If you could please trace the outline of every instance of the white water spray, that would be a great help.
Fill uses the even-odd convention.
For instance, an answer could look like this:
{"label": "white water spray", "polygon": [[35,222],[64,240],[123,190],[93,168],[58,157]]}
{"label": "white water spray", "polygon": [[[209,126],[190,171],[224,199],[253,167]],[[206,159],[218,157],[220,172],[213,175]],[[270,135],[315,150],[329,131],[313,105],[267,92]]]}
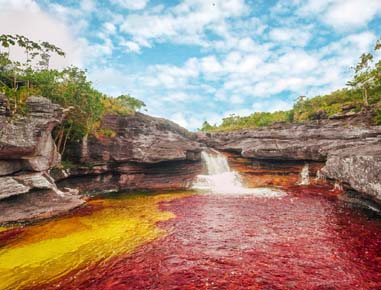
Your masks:
{"label": "white water spray", "polygon": [[254,195],[260,197],[279,197],[285,195],[283,191],[266,188],[248,188],[243,186],[240,175],[236,172],[230,169],[227,159],[224,155],[214,150],[210,150],[210,152],[203,151],[201,154],[202,159],[207,168],[208,174],[206,175],[198,175],[192,188],[210,193],[220,194],[249,195]]}
{"label": "white water spray", "polygon": [[300,174],[300,180],[299,185],[308,185],[310,184],[309,171],[309,167],[308,163],[306,163],[302,170]]}

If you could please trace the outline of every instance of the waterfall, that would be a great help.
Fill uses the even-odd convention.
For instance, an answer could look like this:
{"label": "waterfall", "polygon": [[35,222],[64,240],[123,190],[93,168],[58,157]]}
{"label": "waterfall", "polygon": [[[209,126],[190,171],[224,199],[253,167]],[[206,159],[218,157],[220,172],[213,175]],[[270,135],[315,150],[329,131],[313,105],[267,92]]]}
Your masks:
{"label": "waterfall", "polygon": [[306,163],[302,170],[300,174],[300,180],[299,185],[308,185],[310,184],[309,173],[309,167],[308,163]]}
{"label": "waterfall", "polygon": [[262,197],[277,197],[285,195],[284,192],[276,189],[264,188],[248,188],[243,185],[240,175],[235,171],[230,169],[227,158],[222,154],[214,150],[208,150],[208,152],[204,151],[201,153],[201,157],[207,169],[207,175],[198,175],[196,180],[193,185],[193,189],[200,190],[208,193],[223,194],[232,194],[237,195],[241,194],[254,195]]}

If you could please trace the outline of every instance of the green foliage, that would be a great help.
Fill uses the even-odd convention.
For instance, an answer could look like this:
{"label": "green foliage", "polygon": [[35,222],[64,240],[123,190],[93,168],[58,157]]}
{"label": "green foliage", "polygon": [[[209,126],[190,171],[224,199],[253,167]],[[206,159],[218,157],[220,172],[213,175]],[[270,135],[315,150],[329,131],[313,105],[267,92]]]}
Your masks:
{"label": "green foliage", "polygon": [[133,97],[127,94],[128,95],[121,95],[115,99],[121,104],[122,108],[123,107],[127,110],[137,111],[138,110],[146,106],[144,102]]}
{"label": "green foliage", "polygon": [[128,95],[122,95],[116,98],[106,98],[103,100],[103,104],[107,113],[116,113],[120,115],[128,115],[132,114],[137,111],[146,106],[144,102],[133,97],[127,94]]}
{"label": "green foliage", "polygon": [[279,111],[271,113],[267,112],[256,112],[250,115],[245,117],[241,117],[233,114],[228,117],[224,118],[221,125],[217,127],[215,126],[207,131],[230,130],[234,130],[242,128],[254,128],[263,127],[271,125],[275,123],[288,123],[293,121],[293,114],[292,110],[290,111]]}
{"label": "green foliage", "polygon": [[[66,119],[54,133],[59,152],[64,153],[68,140],[80,140],[85,136],[96,133],[102,117],[105,113],[131,114],[145,106],[144,102],[127,95],[122,95],[117,98],[107,96],[95,89],[87,78],[85,71],[73,66],[61,70],[49,69],[49,61],[52,54],[65,55],[61,49],[47,42],[35,42],[23,36],[17,35],[3,35],[0,38],[0,74],[0,91],[6,95],[10,102],[13,114],[25,112],[25,100],[31,95],[41,95],[66,108]],[[26,62],[22,63],[10,60],[10,48],[17,45],[25,50]],[[107,135],[112,132],[102,132]]]}
{"label": "green foliage", "polygon": [[218,127],[215,125],[211,125],[206,121],[204,121],[201,128],[198,130],[204,132],[212,131]]}
{"label": "green foliage", "polygon": [[113,131],[115,130],[105,128],[101,128],[99,129],[98,129],[96,133],[95,133],[97,137],[101,138],[104,137],[113,138],[117,136],[117,132]]}
{"label": "green foliage", "polygon": [[375,111],[376,115],[374,119],[375,124],[377,125],[381,125],[381,109],[378,109]]}

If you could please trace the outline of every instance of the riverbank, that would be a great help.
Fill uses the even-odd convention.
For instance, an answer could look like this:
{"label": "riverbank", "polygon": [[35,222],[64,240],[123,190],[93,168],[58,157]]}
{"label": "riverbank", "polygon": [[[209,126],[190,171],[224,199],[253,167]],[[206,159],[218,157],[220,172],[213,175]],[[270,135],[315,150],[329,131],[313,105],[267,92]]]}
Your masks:
{"label": "riverbank", "polygon": [[184,190],[189,188],[198,174],[204,171],[200,156],[201,151],[208,147],[225,152],[233,168],[240,172],[249,187],[277,186],[288,187],[301,183],[300,175],[305,169],[311,183],[328,182],[379,204],[381,199],[381,151],[381,126],[368,126],[361,115],[351,115],[345,118],[320,120],[314,122],[298,124],[278,124],[266,128],[214,133],[192,133],[170,121],[138,113],[126,116],[112,114],[104,116],[100,125],[100,135],[92,135],[81,140],[68,142],[63,164],[51,134],[65,117],[65,110],[41,97],[31,97],[26,101],[26,115],[10,116],[7,110],[7,101],[3,95],[0,99],[0,122],[1,126],[0,145],[0,223],[19,222],[28,222],[63,214],[86,203],[84,196],[108,192],[129,191],[153,191]]}

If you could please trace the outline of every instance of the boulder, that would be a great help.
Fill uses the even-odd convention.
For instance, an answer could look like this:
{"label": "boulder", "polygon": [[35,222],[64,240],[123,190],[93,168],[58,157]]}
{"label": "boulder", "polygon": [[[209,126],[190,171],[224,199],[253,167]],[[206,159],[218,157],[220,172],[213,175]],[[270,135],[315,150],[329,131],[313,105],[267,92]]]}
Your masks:
{"label": "boulder", "polygon": [[[62,121],[63,116],[61,108],[45,98],[33,96],[27,99],[26,104],[27,115],[23,116],[15,116],[12,118],[0,114],[0,127],[1,131],[0,138],[0,161],[8,161],[7,168],[12,167],[9,163],[11,160],[18,164],[22,163],[22,170],[43,171],[55,166],[60,162],[60,156],[57,151],[54,141],[51,135],[53,128]],[[20,168],[19,164],[14,167]]]}
{"label": "boulder", "polygon": [[59,164],[61,159],[57,151],[51,133],[55,126],[62,122],[64,115],[61,108],[45,98],[32,96],[26,100],[26,115],[10,115],[7,99],[0,94],[0,219],[0,223],[16,221],[22,221],[52,216],[83,204],[80,196],[60,191],[48,173],[51,168]]}
{"label": "boulder", "polygon": [[379,202],[381,201],[381,143],[373,145],[357,146],[329,153],[325,166],[321,171],[322,175],[328,178],[336,180],[347,187],[366,194],[370,197]]}

